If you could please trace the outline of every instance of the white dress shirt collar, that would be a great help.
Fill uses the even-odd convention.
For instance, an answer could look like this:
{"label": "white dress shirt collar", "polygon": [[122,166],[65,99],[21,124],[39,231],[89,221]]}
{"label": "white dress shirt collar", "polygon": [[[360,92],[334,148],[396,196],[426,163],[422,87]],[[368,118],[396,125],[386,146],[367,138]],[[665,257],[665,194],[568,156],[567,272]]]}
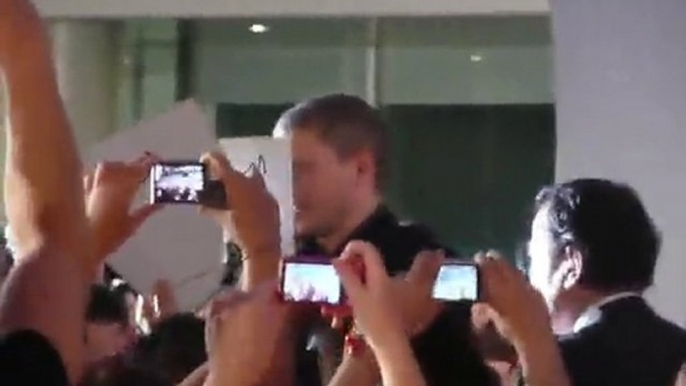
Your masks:
{"label": "white dress shirt collar", "polygon": [[606,297],[587,308],[577,319],[573,327],[573,332],[577,333],[586,328],[596,323],[601,319],[602,315],[601,307],[613,302],[623,299],[635,297],[642,297],[641,293],[631,292],[621,292]]}

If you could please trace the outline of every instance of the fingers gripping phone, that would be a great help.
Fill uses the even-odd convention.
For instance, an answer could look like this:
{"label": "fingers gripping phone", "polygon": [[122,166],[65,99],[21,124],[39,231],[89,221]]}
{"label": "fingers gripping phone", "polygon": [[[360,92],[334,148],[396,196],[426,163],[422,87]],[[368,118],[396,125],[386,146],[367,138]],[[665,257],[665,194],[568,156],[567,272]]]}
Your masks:
{"label": "fingers gripping phone", "polygon": [[281,281],[280,286],[281,292],[285,301],[302,303],[325,304],[337,305],[343,303],[343,291],[341,283],[335,270],[329,259],[324,257],[316,257],[308,258],[298,257],[284,260],[281,270]]}
{"label": "fingers gripping phone", "polygon": [[219,181],[209,179],[206,167],[203,163],[184,161],[170,161],[154,164],[150,174],[150,199],[151,203],[172,204],[195,204],[220,209],[227,209],[228,205],[223,184]]}
{"label": "fingers gripping phone", "polygon": [[478,300],[480,296],[480,286],[479,271],[476,264],[462,260],[452,259],[448,259],[442,264],[433,288],[433,298],[445,302],[452,302],[464,300]]}
{"label": "fingers gripping phone", "polygon": [[[344,303],[345,297],[340,280],[330,260],[324,257],[300,258],[302,257],[286,259],[282,264],[280,289],[285,301],[302,303],[325,304],[337,305]],[[445,302],[452,302],[464,300],[478,300],[480,296],[479,288],[480,284],[478,267],[474,263],[453,259],[449,259],[444,262],[440,269],[432,291],[432,297],[437,300]],[[364,282],[364,267],[355,266],[355,270],[359,271]]]}

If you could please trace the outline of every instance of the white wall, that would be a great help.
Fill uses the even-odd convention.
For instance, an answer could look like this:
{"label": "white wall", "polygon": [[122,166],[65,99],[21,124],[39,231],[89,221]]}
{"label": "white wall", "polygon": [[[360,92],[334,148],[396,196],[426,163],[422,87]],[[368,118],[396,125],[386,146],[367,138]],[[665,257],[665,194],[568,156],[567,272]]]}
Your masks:
{"label": "white wall", "polygon": [[649,297],[660,312],[682,325],[686,325],[686,180],[686,25],[683,18],[686,13],[686,2],[682,0],[553,0],[554,35],[556,44],[556,96],[558,111],[558,143],[557,180],[563,180],[580,176],[600,176],[628,182],[639,190],[664,237],[663,252],[659,263],[655,287]]}
{"label": "white wall", "polygon": [[209,17],[256,16],[349,16],[400,15],[429,15],[515,13],[546,13],[549,7],[546,0],[401,0],[230,0],[42,0],[35,0],[44,14],[54,17],[108,17],[131,16],[178,17],[204,16]]}

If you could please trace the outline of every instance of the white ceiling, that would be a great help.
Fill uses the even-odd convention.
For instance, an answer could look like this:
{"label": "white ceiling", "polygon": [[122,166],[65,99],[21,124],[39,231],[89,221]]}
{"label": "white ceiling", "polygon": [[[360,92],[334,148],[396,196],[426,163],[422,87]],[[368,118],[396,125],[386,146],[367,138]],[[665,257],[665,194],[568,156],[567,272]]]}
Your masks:
{"label": "white ceiling", "polygon": [[315,17],[372,16],[468,15],[481,14],[540,14],[549,12],[548,0],[365,0],[185,0],[35,0],[44,15],[51,17],[88,17],[92,18],[141,17],[240,17],[263,16],[311,16]]}

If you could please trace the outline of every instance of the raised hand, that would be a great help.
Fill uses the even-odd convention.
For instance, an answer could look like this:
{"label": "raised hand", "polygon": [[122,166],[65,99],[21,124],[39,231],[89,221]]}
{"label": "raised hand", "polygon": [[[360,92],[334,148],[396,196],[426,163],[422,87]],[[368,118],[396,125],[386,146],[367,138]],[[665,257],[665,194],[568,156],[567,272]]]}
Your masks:
{"label": "raised hand", "polygon": [[[388,276],[378,251],[369,243],[353,241],[346,248],[340,258],[333,262],[335,268],[344,287],[358,327],[372,347],[383,347],[387,341],[394,341],[399,338],[406,338],[404,327],[399,313],[395,307],[395,301],[392,291],[392,280]],[[362,275],[359,269],[360,263],[365,269]]]}
{"label": "raised hand", "polygon": [[534,336],[539,336],[541,332],[551,330],[548,310],[540,293],[533,288],[519,271],[508,263],[504,258],[495,252],[490,252],[486,255],[478,255],[477,259],[481,272],[481,278],[486,300],[493,310],[489,316],[493,319],[501,334],[516,345]]}
{"label": "raised hand", "polygon": [[442,309],[442,304],[432,298],[434,284],[445,255],[439,251],[423,251],[417,255],[409,272],[403,277],[393,278],[392,284],[394,303],[401,316],[405,330],[411,336],[415,336],[426,330]]}
{"label": "raised hand", "polygon": [[[92,259],[91,239],[84,207],[82,178],[82,168],[72,131],[60,98],[51,55],[52,48],[43,23],[29,0],[1,0],[0,5],[0,69],[6,93],[8,124],[5,131],[7,148],[5,160],[5,205],[7,221],[11,224],[17,256],[22,262],[14,267],[3,287],[3,300],[0,304],[0,330],[7,335],[20,331],[32,331],[43,336],[57,351],[72,383],[78,383],[84,364],[84,344],[83,339],[87,281],[83,263]],[[23,364],[28,369],[34,364]]]}
{"label": "raised hand", "polygon": [[[425,330],[442,309],[441,303],[432,299],[433,287],[444,256],[441,251],[422,251],[415,258],[412,266],[407,274],[391,278],[390,288],[393,307],[400,317],[405,332],[410,336],[415,336]],[[332,327],[339,328],[345,325],[344,319],[351,317],[352,310],[348,305],[322,307],[322,315],[332,318]]]}
{"label": "raised hand", "polygon": [[392,292],[392,281],[388,276],[379,253],[371,244],[353,241],[348,245],[340,258],[334,261],[334,265],[345,289],[355,317],[356,325],[375,354],[381,373],[382,383],[387,386],[406,385],[423,385],[424,381],[409,344],[409,340],[399,312],[396,309]]}
{"label": "raised hand", "polygon": [[141,185],[146,181],[153,163],[160,161],[156,156],[147,154],[130,163],[112,162],[99,163],[94,172],[85,177],[86,209],[87,214],[94,238],[95,246],[94,264],[101,264],[106,257],[114,252],[124,244],[140,227],[148,218],[162,208],[158,205],[146,204],[132,211],[133,204]]}
{"label": "raised hand", "polygon": [[517,351],[522,366],[526,384],[532,386],[563,386],[570,385],[557,343],[552,331],[547,307],[542,296],[527,282],[524,276],[495,252],[490,252],[486,255],[477,255],[477,262],[480,268],[483,289],[487,303],[493,308],[489,315],[502,335],[512,343]]}
{"label": "raised hand", "polygon": [[22,62],[26,63],[26,59],[22,54],[28,50],[32,50],[36,48],[36,44],[43,45],[48,45],[48,39],[45,27],[42,22],[34,5],[29,0],[4,0],[0,2],[0,67],[12,63],[18,63]]}
{"label": "raised hand", "polygon": [[281,255],[280,246],[280,225],[279,208],[276,200],[267,189],[262,177],[255,169],[252,176],[247,176],[233,168],[225,156],[217,152],[205,154],[200,160],[207,165],[212,178],[221,180],[225,188],[230,209],[224,211],[208,208],[203,208],[202,212],[213,218],[223,229],[225,234],[230,234],[232,239],[240,246],[247,261],[242,282],[244,289],[250,289],[263,282],[277,279]]}
{"label": "raised hand", "polygon": [[275,356],[287,318],[286,306],[282,303],[276,293],[276,285],[266,284],[251,292],[233,291],[219,297],[210,306],[206,327],[206,343],[209,355],[210,376],[207,384],[213,386],[223,385],[242,386],[252,386],[263,381],[274,361],[282,359]]}

